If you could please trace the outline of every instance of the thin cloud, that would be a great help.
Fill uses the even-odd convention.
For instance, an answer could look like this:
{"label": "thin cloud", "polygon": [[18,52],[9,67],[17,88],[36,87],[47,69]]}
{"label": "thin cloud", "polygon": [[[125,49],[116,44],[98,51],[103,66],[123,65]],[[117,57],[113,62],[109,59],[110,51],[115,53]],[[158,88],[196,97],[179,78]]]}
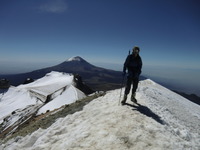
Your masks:
{"label": "thin cloud", "polygon": [[51,1],[47,1],[46,3],[40,5],[39,8],[40,11],[50,13],[62,13],[66,11],[68,7],[66,2],[63,0],[49,0]]}

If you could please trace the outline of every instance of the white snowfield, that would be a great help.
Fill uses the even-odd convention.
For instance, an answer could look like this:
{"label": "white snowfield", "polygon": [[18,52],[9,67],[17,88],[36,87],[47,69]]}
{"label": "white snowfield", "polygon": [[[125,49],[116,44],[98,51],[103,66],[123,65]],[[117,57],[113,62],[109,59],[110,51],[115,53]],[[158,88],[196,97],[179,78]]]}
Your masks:
{"label": "white snowfield", "polygon": [[[136,97],[139,104],[134,104],[130,101],[127,101],[128,105],[120,106],[119,101],[120,89],[107,92],[105,96],[97,98],[86,105],[83,110],[59,119],[47,129],[39,129],[33,133],[24,137],[17,137],[0,146],[0,149],[9,150],[87,150],[125,150],[129,149],[134,150],[200,150],[200,106],[195,104],[167,89],[148,79],[140,82],[139,85]],[[130,99],[130,94],[128,98]]]}
{"label": "white snowfield", "polygon": [[[73,75],[57,72],[52,71],[42,78],[39,79],[29,84],[17,86],[18,87],[12,87],[4,94],[0,94],[1,99],[0,100],[0,123],[4,122],[4,126],[9,127],[16,124],[16,122],[17,124],[19,119],[23,120],[25,115],[26,116],[36,111],[37,115],[44,113],[48,110],[52,111],[53,110],[62,106],[66,104],[69,104],[74,102],[77,100],[85,97],[85,94],[73,86]],[[50,96],[50,102],[46,103],[43,103],[41,99],[37,99],[42,97],[38,97],[38,92],[43,98],[49,96]],[[40,108],[37,112],[36,108]],[[7,117],[7,121],[3,121],[6,119]],[[34,95],[33,93],[34,90]]]}

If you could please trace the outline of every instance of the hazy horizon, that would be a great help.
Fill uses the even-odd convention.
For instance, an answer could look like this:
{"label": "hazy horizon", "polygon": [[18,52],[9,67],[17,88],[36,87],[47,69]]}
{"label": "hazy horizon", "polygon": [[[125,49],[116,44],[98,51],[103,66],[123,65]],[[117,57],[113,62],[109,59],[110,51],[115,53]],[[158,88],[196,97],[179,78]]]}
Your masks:
{"label": "hazy horizon", "polygon": [[[176,67],[171,67],[161,66],[155,65],[157,66],[147,65],[143,64],[142,73],[142,75],[155,81],[169,86],[169,88],[183,92],[185,92],[188,94],[195,94],[199,96],[200,96],[200,80],[199,78],[200,74],[200,70],[196,69]],[[10,67],[6,72],[5,68],[1,70],[0,75],[13,74],[25,73],[40,69],[41,69],[54,66],[59,64],[68,59],[58,62],[47,62],[42,64],[38,63],[32,64],[34,63],[29,62],[30,64],[25,63],[25,68],[19,65],[18,65]],[[90,64],[92,64],[96,66],[114,70],[118,71],[122,71],[123,65],[123,63],[119,64],[114,63],[98,62],[90,62],[87,60]],[[3,64],[0,64],[1,69]],[[3,65],[6,66],[6,64]],[[23,64],[24,64],[24,63],[20,63]]]}

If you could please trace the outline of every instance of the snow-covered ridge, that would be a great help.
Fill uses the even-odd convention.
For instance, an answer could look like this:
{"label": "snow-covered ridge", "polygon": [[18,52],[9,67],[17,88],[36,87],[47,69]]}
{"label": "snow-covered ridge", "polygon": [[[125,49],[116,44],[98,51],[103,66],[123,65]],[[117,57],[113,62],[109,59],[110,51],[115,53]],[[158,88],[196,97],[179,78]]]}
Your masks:
{"label": "snow-covered ridge", "polygon": [[[131,95],[129,94],[127,102],[129,104],[123,106],[119,105],[119,100],[120,94],[124,92],[124,88],[110,91],[105,95],[94,100],[86,105],[81,111],[68,115],[64,118],[59,119],[47,129],[39,129],[33,133],[24,137],[18,137],[11,140],[7,143],[0,145],[0,149],[11,150],[15,150],[19,149],[23,150],[28,149],[85,149],[89,150],[100,149],[121,149],[125,150],[132,149],[142,150],[145,149],[190,150],[200,150],[200,106],[193,103],[170,90],[160,85],[149,79],[142,81],[140,81],[136,95],[139,104],[133,104],[130,100]],[[66,97],[62,97],[63,101]],[[50,105],[54,106],[55,104]]]}
{"label": "snow-covered ridge", "polygon": [[[38,115],[42,113],[44,113],[48,110],[51,111],[64,105],[72,103],[79,99],[85,97],[85,94],[73,86],[73,75],[72,75],[65,73],[56,72],[52,71],[42,78],[39,79],[31,83],[23,85],[20,85],[16,87],[12,87],[4,94],[0,94],[1,99],[0,102],[0,123],[3,123],[3,126],[5,126],[5,129],[17,123],[16,121],[18,121],[22,116],[29,115],[31,110],[32,113],[37,113]],[[33,107],[38,108],[34,110],[33,111]],[[25,114],[23,110],[27,110]]]}

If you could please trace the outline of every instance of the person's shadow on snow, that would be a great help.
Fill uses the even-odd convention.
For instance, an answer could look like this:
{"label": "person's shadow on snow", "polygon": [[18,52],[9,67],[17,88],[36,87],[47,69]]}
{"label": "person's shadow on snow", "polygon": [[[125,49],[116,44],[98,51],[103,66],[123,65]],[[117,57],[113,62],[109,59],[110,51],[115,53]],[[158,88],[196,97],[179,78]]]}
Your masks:
{"label": "person's shadow on snow", "polygon": [[136,110],[145,115],[152,118],[159,123],[163,125],[166,124],[165,121],[161,120],[161,117],[160,117],[152,111],[147,107],[137,103],[134,105],[126,103],[125,105],[135,108],[132,110]]}

